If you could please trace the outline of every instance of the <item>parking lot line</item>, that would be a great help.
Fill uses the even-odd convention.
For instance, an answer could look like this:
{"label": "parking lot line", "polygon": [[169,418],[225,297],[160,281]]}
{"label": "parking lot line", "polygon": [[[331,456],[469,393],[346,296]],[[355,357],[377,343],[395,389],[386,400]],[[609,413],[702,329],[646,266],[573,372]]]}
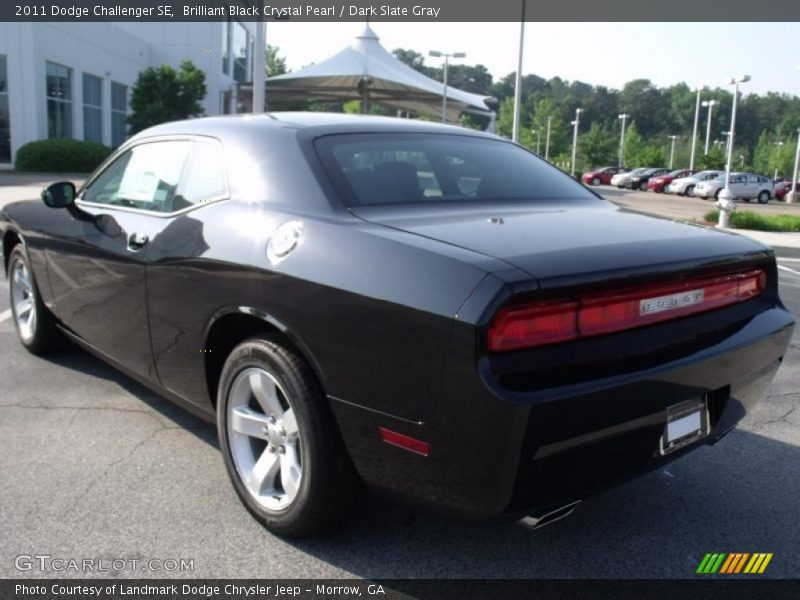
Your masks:
{"label": "parking lot line", "polygon": [[780,270],[791,273],[795,275],[800,276],[800,271],[791,268],[784,265],[777,265],[777,266]]}
{"label": "parking lot line", "polygon": [[8,319],[12,316],[12,312],[10,308],[0,313],[0,323],[1,323]]}

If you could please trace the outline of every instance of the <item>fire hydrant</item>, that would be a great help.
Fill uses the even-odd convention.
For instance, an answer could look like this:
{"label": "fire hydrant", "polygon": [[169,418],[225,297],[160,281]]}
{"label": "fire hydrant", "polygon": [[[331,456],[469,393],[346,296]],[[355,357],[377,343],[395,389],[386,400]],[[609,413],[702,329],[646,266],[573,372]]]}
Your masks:
{"label": "fire hydrant", "polygon": [[730,224],[730,217],[732,213],[736,208],[734,200],[726,186],[720,193],[716,205],[719,210],[719,214],[717,227],[722,228],[727,228]]}

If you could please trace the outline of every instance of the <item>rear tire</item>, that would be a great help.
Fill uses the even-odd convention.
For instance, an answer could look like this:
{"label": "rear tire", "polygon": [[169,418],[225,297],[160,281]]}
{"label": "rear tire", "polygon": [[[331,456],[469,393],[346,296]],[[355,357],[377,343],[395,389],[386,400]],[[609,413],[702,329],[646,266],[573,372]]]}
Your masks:
{"label": "rear tire", "polygon": [[41,299],[26,249],[22,244],[17,244],[10,253],[8,265],[9,296],[14,324],[20,341],[27,350],[35,354],[43,354],[55,349],[61,344],[63,338],[56,326],[54,318]]}
{"label": "rear tire", "polygon": [[220,377],[217,408],[220,445],[228,474],[238,495],[250,513],[274,534],[289,538],[300,538],[320,533],[342,522],[351,511],[360,488],[360,482],[342,441],[325,395],[313,372],[304,360],[278,338],[266,337],[247,340],[236,347],[227,358]]}
{"label": "rear tire", "polygon": [[719,189],[715,191],[714,196],[714,200],[718,202],[722,189]]}
{"label": "rear tire", "polygon": [[757,199],[760,204],[766,204],[770,201],[771,197],[770,193],[766,190],[764,190],[759,193]]}

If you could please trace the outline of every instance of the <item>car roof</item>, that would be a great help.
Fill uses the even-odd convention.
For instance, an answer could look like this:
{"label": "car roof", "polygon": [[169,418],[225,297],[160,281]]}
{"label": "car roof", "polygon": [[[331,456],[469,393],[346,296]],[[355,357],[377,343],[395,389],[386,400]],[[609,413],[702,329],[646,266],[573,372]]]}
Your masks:
{"label": "car roof", "polygon": [[273,112],[273,113],[218,116],[190,119],[166,123],[149,128],[136,135],[133,139],[156,136],[183,135],[206,135],[214,137],[234,136],[238,133],[251,135],[259,130],[265,131],[286,129],[307,130],[320,135],[326,134],[388,132],[444,133],[496,139],[502,139],[495,135],[467,128],[418,120],[366,115],[355,115],[339,113],[301,112]]}

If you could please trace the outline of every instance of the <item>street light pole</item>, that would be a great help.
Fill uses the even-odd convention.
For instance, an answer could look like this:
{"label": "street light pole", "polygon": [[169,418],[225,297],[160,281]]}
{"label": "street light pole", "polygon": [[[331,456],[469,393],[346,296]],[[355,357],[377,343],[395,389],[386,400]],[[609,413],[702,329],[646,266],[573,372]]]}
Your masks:
{"label": "street light pole", "polygon": [[526,0],[521,0],[521,16],[518,61],[515,83],[514,108],[512,128],[512,142],[519,142],[520,123],[521,101],[522,72],[524,44],[525,22]]}
{"label": "street light pole", "polygon": [[797,188],[798,169],[800,168],[800,128],[798,128],[798,137],[795,160],[792,182],[791,195],[786,201],[790,203],[794,202],[796,198]]}
{"label": "street light pole", "polygon": [[443,57],[445,60],[443,70],[443,88],[442,111],[442,122],[446,124],[447,106],[448,76],[449,60],[451,58],[463,58],[467,55],[463,52],[447,53],[440,51],[432,50],[428,52],[430,57]]}
{"label": "street light pole", "polygon": [[673,170],[674,158],[675,144],[677,137],[676,135],[671,135],[667,137],[671,140],[670,162],[668,167]]}
{"label": "street light pole", "polygon": [[552,116],[548,116],[547,119],[546,143],[545,152],[545,160],[549,160],[549,148],[550,142],[551,126]]}
{"label": "street light pole", "polygon": [[708,107],[707,126],[704,155],[708,155],[709,150],[709,146],[711,127],[711,122],[713,106],[717,103],[715,100],[710,100],[708,101],[703,101],[702,104],[703,107]]}
{"label": "street light pole", "polygon": [[736,77],[731,78],[728,83],[734,85],[734,93],[732,107],[731,124],[728,139],[728,149],[725,176],[725,187],[720,195],[719,206],[719,214],[718,227],[728,227],[731,213],[735,207],[733,198],[730,187],[730,175],[733,157],[735,134],[736,115],[739,89],[739,84],[748,82],[751,79],[749,75],[741,75]]}
{"label": "street light pole", "polygon": [[699,116],[701,101],[701,93],[702,87],[698,86],[697,88],[696,105],[694,120],[692,141],[690,163],[690,170],[694,170],[696,149],[697,135]]}
{"label": "street light pole", "polygon": [[624,162],[624,140],[626,124],[626,120],[631,116],[624,113],[617,116],[622,122],[621,129],[618,166],[622,167]]}
{"label": "street light pole", "polygon": [[571,166],[571,174],[574,178],[575,174],[576,156],[577,148],[578,134],[578,130],[580,122],[580,113],[584,110],[580,108],[576,108],[576,113],[575,120],[570,123],[574,126],[573,137],[572,159]]}
{"label": "street light pole", "polygon": [[253,59],[253,76],[252,113],[259,114],[265,112],[265,87],[266,71],[265,67],[266,57],[266,22],[263,16],[257,19],[255,26],[255,55]]}

